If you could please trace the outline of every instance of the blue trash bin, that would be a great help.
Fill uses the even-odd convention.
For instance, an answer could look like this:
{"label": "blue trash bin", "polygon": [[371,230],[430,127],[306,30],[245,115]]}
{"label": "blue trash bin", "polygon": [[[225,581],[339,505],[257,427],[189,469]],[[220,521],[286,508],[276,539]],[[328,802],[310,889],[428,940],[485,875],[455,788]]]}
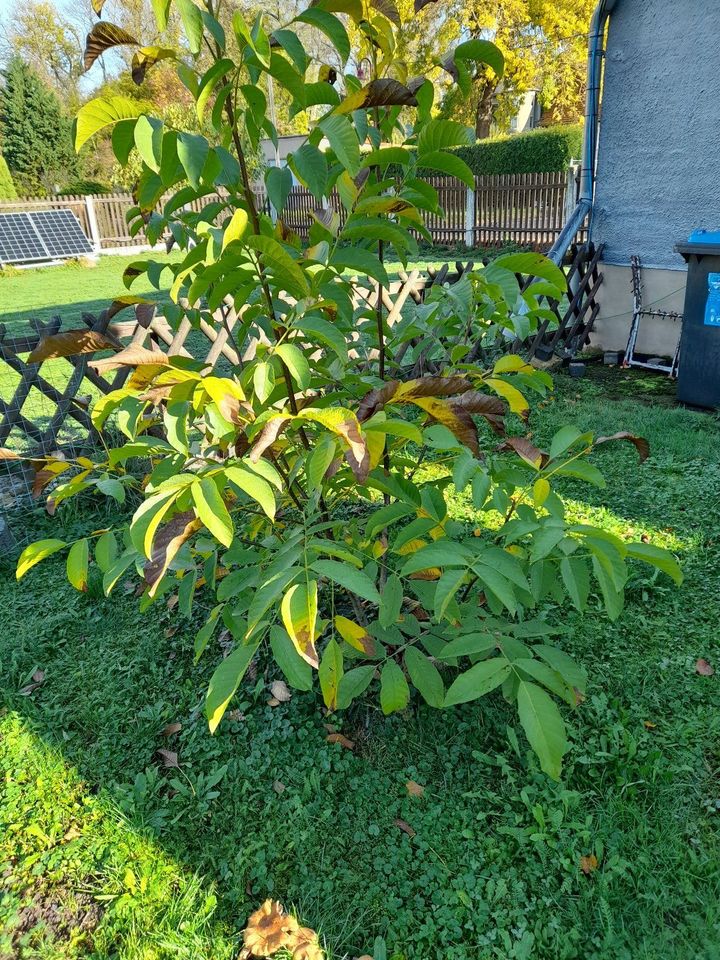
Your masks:
{"label": "blue trash bin", "polygon": [[692,233],[687,242],[677,244],[676,249],[688,263],[688,274],[678,374],[678,400],[688,405],[711,409],[720,407],[720,230],[713,232],[698,230]]}

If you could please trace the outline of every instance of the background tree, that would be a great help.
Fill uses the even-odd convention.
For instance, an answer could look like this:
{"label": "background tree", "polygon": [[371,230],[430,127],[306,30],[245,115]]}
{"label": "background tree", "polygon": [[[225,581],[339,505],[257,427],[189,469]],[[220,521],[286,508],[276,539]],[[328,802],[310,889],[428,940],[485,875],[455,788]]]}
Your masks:
{"label": "background tree", "polygon": [[4,157],[1,153],[0,156],[0,199],[15,199],[17,195],[13,180]]}
{"label": "background tree", "polygon": [[502,80],[487,68],[477,67],[470,97],[459,93],[457,88],[449,89],[442,102],[442,115],[473,124],[478,139],[489,137],[494,123],[507,124],[517,109],[522,95],[535,88],[540,91],[542,105],[554,120],[573,121],[581,117],[584,94],[588,26],[595,0],[456,0],[454,21],[460,34],[467,32],[473,37],[492,39],[505,55],[506,70]]}
{"label": "background tree", "polygon": [[70,120],[64,112],[56,96],[20,57],[14,56],[2,74],[2,87],[0,91],[0,133],[3,145],[3,153],[16,184],[22,193],[31,194],[52,192],[56,184],[77,176],[78,162],[73,152]]}

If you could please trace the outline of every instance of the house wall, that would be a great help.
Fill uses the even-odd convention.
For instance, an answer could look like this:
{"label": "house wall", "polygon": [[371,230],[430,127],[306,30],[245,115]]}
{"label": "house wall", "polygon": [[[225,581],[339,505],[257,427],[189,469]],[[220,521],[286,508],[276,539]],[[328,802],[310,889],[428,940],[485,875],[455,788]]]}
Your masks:
{"label": "house wall", "polygon": [[[684,294],[667,295],[684,286],[685,265],[673,246],[696,228],[720,228],[720,73],[718,69],[718,6],[709,0],[618,0],[609,27],[598,160],[595,209],[592,226],[592,240],[604,243],[605,275],[595,342],[607,349],[621,349],[627,337],[631,310],[630,255],[639,254],[644,268],[646,306],[660,298],[659,309],[682,310]],[[677,338],[676,325],[661,325],[649,332],[649,352],[672,353]]]}

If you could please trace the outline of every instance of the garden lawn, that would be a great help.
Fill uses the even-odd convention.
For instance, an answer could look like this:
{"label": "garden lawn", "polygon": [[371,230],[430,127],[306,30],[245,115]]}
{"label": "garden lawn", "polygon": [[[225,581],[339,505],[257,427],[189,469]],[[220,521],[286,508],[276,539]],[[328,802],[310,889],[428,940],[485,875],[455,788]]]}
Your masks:
{"label": "garden lawn", "polygon": [[[130,587],[109,599],[66,586],[62,560],[54,557],[16,584],[9,570],[0,574],[0,680],[5,705],[0,720],[0,869],[5,879],[0,901],[0,957],[106,960],[232,960],[247,914],[267,897],[278,897],[322,933],[334,960],[372,952],[375,936],[385,937],[388,958],[413,960],[713,960],[720,955],[720,597],[720,424],[713,416],[676,409],[661,395],[649,403],[636,400],[646,379],[572,381],[560,376],[558,396],[544,405],[531,425],[543,440],[568,421],[607,434],[623,428],[647,435],[654,455],[641,467],[630,444],[603,448],[593,458],[609,479],[607,491],[565,482],[572,513],[619,534],[668,546],[679,556],[687,577],[682,588],[637,568],[620,621],[551,608],[550,619],[568,628],[561,643],[589,669],[589,698],[567,718],[572,742],[560,784],[541,774],[511,711],[497,695],[441,713],[414,702],[404,714],[384,719],[374,702],[328,721],[313,694],[294,693],[289,703],[270,706],[265,663],[242,686],[216,736],[210,736],[201,712],[205,683],[221,653],[217,644],[192,666],[193,627],[162,606],[140,617]],[[71,536],[77,524],[104,526],[105,514],[29,519],[31,536]],[[355,742],[353,751],[325,741],[329,721]],[[712,677],[696,673],[698,657],[715,666]],[[473,514],[464,496],[453,501],[457,515]],[[425,788],[421,796],[408,794],[411,779]]]}

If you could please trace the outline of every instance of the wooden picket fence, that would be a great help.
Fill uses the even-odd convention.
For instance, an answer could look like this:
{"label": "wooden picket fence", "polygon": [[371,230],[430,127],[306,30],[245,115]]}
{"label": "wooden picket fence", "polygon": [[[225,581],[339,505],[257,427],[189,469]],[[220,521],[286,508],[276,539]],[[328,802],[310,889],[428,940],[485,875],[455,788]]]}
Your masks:
{"label": "wooden picket fence", "polygon": [[[425,178],[437,189],[443,215],[427,215],[426,222],[433,243],[451,247],[498,246],[511,242],[547,251],[558,236],[576,200],[576,182],[574,170],[564,172],[476,177],[474,190],[470,191],[463,183],[451,177],[435,176]],[[0,202],[0,213],[67,208],[75,214],[98,252],[111,252],[145,245],[147,241],[142,231],[133,237],[129,232],[126,213],[136,204],[131,196],[123,192],[102,195],[84,196],[72,195],[43,199],[29,198]],[[284,224],[306,240],[319,204],[309,191],[296,184],[292,189],[283,216]],[[344,223],[345,211],[335,189],[328,203]],[[214,193],[191,203],[189,207],[197,211],[220,198]],[[260,209],[271,212],[264,188],[258,186],[255,196]],[[582,232],[578,239],[582,242],[587,238]]]}

